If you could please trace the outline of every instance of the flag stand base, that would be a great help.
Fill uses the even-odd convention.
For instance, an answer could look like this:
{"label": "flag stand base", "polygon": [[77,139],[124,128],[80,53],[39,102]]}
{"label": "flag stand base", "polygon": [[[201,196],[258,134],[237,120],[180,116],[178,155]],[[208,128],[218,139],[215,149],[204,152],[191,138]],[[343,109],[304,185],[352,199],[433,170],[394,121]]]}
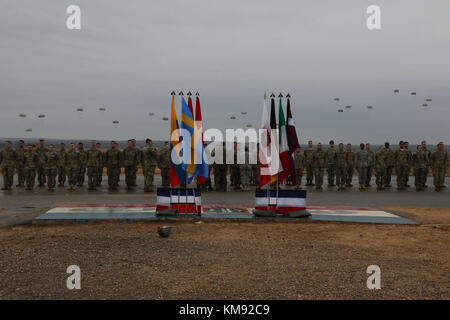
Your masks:
{"label": "flag stand base", "polygon": [[255,192],[255,206],[254,215],[258,217],[266,216],[267,217],[273,216],[300,217],[309,217],[310,213],[306,209],[306,190],[290,189],[273,190],[261,189],[257,189]]}
{"label": "flag stand base", "polygon": [[192,215],[201,216],[201,192],[199,188],[157,188],[157,195],[156,216],[169,216],[176,217],[176,216],[192,214]]}

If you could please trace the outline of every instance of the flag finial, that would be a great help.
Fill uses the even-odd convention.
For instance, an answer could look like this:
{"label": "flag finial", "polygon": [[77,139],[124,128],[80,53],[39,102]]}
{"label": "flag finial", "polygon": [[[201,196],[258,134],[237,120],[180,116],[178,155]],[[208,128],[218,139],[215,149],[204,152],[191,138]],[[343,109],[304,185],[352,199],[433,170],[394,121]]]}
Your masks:
{"label": "flag finial", "polygon": [[184,94],[181,90],[179,93],[180,96],[183,96]]}
{"label": "flag finial", "polygon": [[171,94],[172,96],[176,95],[175,91],[172,91]]}
{"label": "flag finial", "polygon": [[275,96],[273,93],[269,96],[272,98],[276,97]]}
{"label": "flag finial", "polygon": [[190,90],[187,94],[187,96],[191,96],[192,94]]}
{"label": "flag finial", "polygon": [[288,93],[286,96],[286,98],[290,98],[292,96]]}
{"label": "flag finial", "polygon": [[278,96],[280,98],[284,97],[283,96],[281,92]]}
{"label": "flag finial", "polygon": [[200,95],[198,91],[197,91],[195,95],[198,96]]}

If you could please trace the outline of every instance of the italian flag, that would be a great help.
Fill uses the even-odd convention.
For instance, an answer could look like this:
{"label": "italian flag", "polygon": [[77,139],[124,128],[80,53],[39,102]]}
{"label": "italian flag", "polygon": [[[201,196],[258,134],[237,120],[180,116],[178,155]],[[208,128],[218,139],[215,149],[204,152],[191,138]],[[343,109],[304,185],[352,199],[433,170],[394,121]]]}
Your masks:
{"label": "italian flag", "polygon": [[285,118],[282,106],[282,100],[280,97],[279,102],[279,147],[280,159],[283,170],[279,174],[279,182],[283,182],[285,178],[291,174],[290,165],[289,149],[287,137],[287,131]]}

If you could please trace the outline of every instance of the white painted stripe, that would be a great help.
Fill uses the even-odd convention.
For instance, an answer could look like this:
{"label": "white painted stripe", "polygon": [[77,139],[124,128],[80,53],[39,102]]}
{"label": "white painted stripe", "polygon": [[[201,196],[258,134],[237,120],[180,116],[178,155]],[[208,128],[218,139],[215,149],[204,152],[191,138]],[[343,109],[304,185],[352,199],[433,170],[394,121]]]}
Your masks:
{"label": "white painted stripe", "polygon": [[353,216],[374,217],[399,217],[397,216],[384,211],[380,211],[358,210],[309,210],[311,214],[316,214],[332,216]]}
{"label": "white painted stripe", "polygon": [[[299,207],[306,207],[306,199],[304,198],[278,198],[278,206]],[[267,206],[268,201],[267,197],[256,197],[255,200],[255,206]],[[271,197],[270,200],[270,205],[276,205],[277,201],[275,197]]]}

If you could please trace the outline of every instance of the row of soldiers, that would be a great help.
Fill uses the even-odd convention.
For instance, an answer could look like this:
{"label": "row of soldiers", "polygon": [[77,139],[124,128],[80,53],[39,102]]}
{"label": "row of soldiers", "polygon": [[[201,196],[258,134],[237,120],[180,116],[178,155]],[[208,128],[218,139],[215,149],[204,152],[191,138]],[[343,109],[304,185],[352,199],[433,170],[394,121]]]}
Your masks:
{"label": "row of soldiers", "polygon": [[314,150],[312,141],[309,141],[307,149],[303,153],[299,147],[294,154],[294,160],[296,171],[297,188],[300,188],[303,173],[306,169],[306,186],[316,185],[316,189],[322,189],[324,172],[326,168],[329,188],[338,185],[338,190],[343,190],[347,187],[351,187],[354,170],[358,171],[359,189],[364,190],[369,187],[373,174],[375,174],[377,189],[381,190],[391,187],[391,178],[395,168],[397,187],[398,191],[410,187],[408,183],[411,169],[414,170],[416,190],[421,191],[427,187],[426,182],[431,167],[433,174],[433,180],[436,191],[442,190],[445,186],[444,182],[448,156],[447,152],[444,148],[444,143],[440,142],[433,152],[427,149],[426,141],[422,141],[414,153],[409,150],[409,143],[405,141],[400,141],[398,149],[392,150],[388,141],[384,146],[380,146],[378,152],[372,151],[370,144],[361,143],[359,152],[353,152],[349,143],[345,150],[343,142],[339,144],[337,150],[334,145],[334,141],[330,141],[328,149],[324,150],[320,142]]}
{"label": "row of soldiers", "polygon": [[153,147],[151,138],[146,140],[146,146],[141,149],[136,146],[136,139],[129,139],[127,148],[120,150],[116,142],[112,141],[109,149],[103,151],[100,144],[93,140],[89,149],[85,149],[83,143],[79,143],[77,148],[72,142],[67,150],[63,142],[57,151],[54,145],[45,146],[45,141],[41,139],[38,147],[28,144],[26,148],[23,140],[19,141],[19,145],[17,149],[12,148],[10,141],[6,141],[4,150],[0,150],[0,162],[4,183],[2,190],[11,190],[13,183],[14,171],[18,176],[18,187],[24,187],[28,190],[32,190],[35,184],[36,176],[40,187],[47,185],[48,189],[54,190],[58,178],[59,186],[64,186],[67,178],[70,190],[75,190],[76,186],[80,187],[84,185],[86,174],[88,179],[88,190],[95,190],[102,182],[104,168],[107,168],[108,184],[110,190],[117,189],[120,178],[121,169],[124,168],[127,189],[131,189],[136,186],[136,177],[138,166],[142,166],[144,177],[144,192],[153,192],[153,183],[156,166],[160,167],[162,178],[162,186],[169,186],[170,180],[170,151],[167,141],[162,150]]}

